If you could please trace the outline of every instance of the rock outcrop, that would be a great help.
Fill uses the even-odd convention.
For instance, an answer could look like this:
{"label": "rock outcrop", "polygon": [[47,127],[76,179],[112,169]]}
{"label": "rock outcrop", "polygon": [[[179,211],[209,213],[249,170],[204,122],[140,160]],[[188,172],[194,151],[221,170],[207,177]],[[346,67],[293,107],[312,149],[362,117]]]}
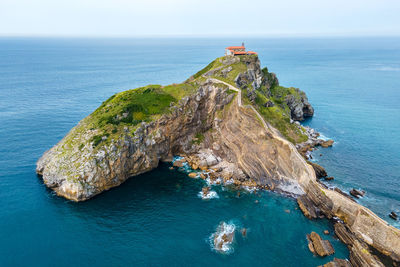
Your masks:
{"label": "rock outcrop", "polygon": [[289,107],[290,108],[292,117],[294,120],[301,121],[308,117],[312,117],[314,113],[314,109],[308,101],[308,99],[304,92],[301,92],[297,89],[296,89],[298,93],[299,97],[297,97],[294,95],[290,95],[286,96],[286,102]]}
{"label": "rock outcrop", "polygon": [[[117,117],[106,117],[106,125],[114,135],[107,133],[99,136],[99,129],[89,125],[85,119],[55,146],[44,154],[37,164],[37,173],[41,175],[46,185],[54,190],[57,194],[76,201],[86,200],[110,188],[117,186],[130,177],[146,172],[157,167],[160,161],[171,159],[173,155],[185,155],[190,166],[204,170],[209,170],[208,176],[200,175],[211,182],[231,181],[239,185],[262,188],[288,193],[298,198],[299,206],[306,216],[313,219],[323,216],[343,222],[347,234],[336,234],[350,247],[350,260],[353,265],[360,266],[365,263],[380,266],[380,259],[384,258],[392,262],[400,262],[400,231],[389,225],[368,209],[358,204],[339,192],[327,188],[317,180],[315,170],[300,154],[293,143],[287,140],[295,135],[301,135],[302,127],[289,123],[290,119],[300,120],[314,113],[304,93],[292,88],[279,87],[276,77],[267,71],[260,71],[258,57],[249,56],[243,57],[226,57],[218,59],[190,79],[191,86],[196,86],[196,90],[181,99],[162,114],[152,114],[151,121],[142,120],[141,124],[116,128],[107,122],[123,121],[126,117],[135,116],[137,122],[142,117],[145,110],[134,107],[134,114],[127,113],[124,109]],[[251,92],[255,92],[255,99],[276,101],[274,107],[259,106],[257,101],[251,105],[242,105],[242,98],[250,103],[253,97]],[[246,94],[241,95],[242,89],[232,90],[222,82],[217,81],[222,78],[226,81],[241,86]],[[282,112],[281,120],[271,117],[270,107]],[[290,131],[285,128],[278,130],[271,125],[289,127]],[[183,83],[177,90],[183,90],[190,85]],[[231,236],[221,237],[228,244]],[[173,165],[180,167],[186,163],[181,161]],[[291,114],[286,114],[284,110],[291,110]],[[81,145],[73,145],[77,139]],[[318,176],[327,176],[322,171]],[[214,245],[221,247],[219,240]],[[107,102],[104,111],[108,111]],[[207,80],[207,76],[215,80]],[[235,64],[241,64],[239,69]]]}
{"label": "rock outcrop", "polygon": [[309,242],[308,246],[311,252],[318,255],[322,257],[333,254],[335,252],[331,244],[328,240],[324,240],[315,232],[311,232],[311,234],[307,235],[307,238]]}
{"label": "rock outcrop", "polygon": [[[165,160],[175,154],[189,153],[196,149],[192,142],[195,135],[209,130],[212,126],[217,112],[232,101],[234,94],[228,95],[225,89],[209,83],[204,83],[193,96],[183,98],[177,106],[172,107],[169,115],[164,115],[156,121],[141,124],[135,131],[133,135],[126,131],[119,139],[113,140],[108,144],[96,149],[90,146],[92,135],[89,129],[77,137],[74,129],[54,147],[45,153],[37,164],[37,173],[41,175],[46,185],[51,188],[59,195],[75,201],[86,200],[103,191],[119,185],[130,177],[149,171],[157,167],[160,160]],[[71,152],[65,153],[66,140],[71,137],[80,139],[87,144],[82,148],[74,147]],[[181,167],[183,162],[177,162],[174,166]]]}
{"label": "rock outcrop", "polygon": [[351,267],[351,263],[350,265],[349,261],[342,259],[334,258],[334,260],[323,265],[322,267]]}

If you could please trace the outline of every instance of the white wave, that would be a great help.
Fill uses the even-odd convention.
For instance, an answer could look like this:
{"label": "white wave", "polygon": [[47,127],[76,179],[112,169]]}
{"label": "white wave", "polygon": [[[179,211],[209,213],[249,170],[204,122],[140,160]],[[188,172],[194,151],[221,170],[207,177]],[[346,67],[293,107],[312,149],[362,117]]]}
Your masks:
{"label": "white wave", "polygon": [[232,245],[234,241],[236,228],[235,224],[231,223],[221,222],[218,226],[215,233],[213,233],[210,237],[210,244],[213,250],[214,250],[221,253],[228,254],[232,253],[233,251],[233,247]]}
{"label": "white wave", "polygon": [[217,193],[217,192],[211,190],[206,193],[208,194],[204,194],[204,192],[202,191],[199,192],[198,195],[200,198],[205,199],[210,199],[219,198],[218,194]]}
{"label": "white wave", "polygon": [[211,185],[218,185],[222,184],[222,179],[220,177],[214,180],[211,180],[209,177],[205,179],[206,183],[210,186]]}
{"label": "white wave", "polygon": [[328,137],[321,133],[320,132],[320,136],[318,138],[323,140],[326,141],[330,140],[331,138]]}

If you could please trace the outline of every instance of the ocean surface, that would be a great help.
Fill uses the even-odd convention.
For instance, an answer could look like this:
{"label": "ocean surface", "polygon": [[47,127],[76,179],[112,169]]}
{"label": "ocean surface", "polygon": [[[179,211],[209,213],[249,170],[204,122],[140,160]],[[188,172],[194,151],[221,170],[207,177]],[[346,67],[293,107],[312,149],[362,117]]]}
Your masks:
{"label": "ocean surface", "polygon": [[[245,41],[248,48],[258,52],[262,65],[276,73],[282,85],[298,87],[306,92],[315,110],[315,116],[304,123],[335,140],[334,147],[313,152],[314,160],[326,168],[330,176],[336,177],[328,184],[347,191],[355,187],[366,191],[365,197],[359,201],[393,225],[400,226],[386,215],[393,210],[400,212],[400,38],[245,39],[93,39],[0,38],[0,266],[126,266],[197,266],[315,266],[326,263],[334,257],[319,258],[312,255],[307,248],[306,234],[315,231],[333,242],[336,257],[345,258],[349,256],[346,247],[330,235],[325,237],[322,233],[326,228],[332,232],[332,224],[326,220],[312,221],[305,218],[297,208],[295,200],[270,192],[241,192],[240,198],[230,188],[213,187],[219,198],[204,200],[198,196],[204,181],[188,178],[186,173],[178,170],[171,171],[168,164],[163,164],[156,170],[129,180],[122,185],[83,203],[74,203],[54,195],[35,174],[35,164],[38,158],[61,139],[69,130],[110,96],[117,92],[149,84],[169,84],[183,81],[224,53],[224,47]],[[222,221],[236,226],[235,241],[227,253],[216,253],[209,239]],[[243,228],[249,229],[244,238],[239,230]]]}

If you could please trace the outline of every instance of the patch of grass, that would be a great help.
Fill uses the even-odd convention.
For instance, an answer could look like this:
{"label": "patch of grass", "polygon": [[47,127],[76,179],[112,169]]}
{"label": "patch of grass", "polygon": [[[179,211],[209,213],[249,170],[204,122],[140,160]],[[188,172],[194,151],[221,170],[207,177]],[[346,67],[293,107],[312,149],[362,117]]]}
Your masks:
{"label": "patch of grass", "polygon": [[203,142],[205,137],[204,136],[202,133],[197,133],[195,136],[194,140],[193,138],[193,143],[196,144],[201,144]]}
{"label": "patch of grass", "polygon": [[170,94],[161,89],[161,86],[157,85],[152,85],[119,93],[113,96],[108,100],[106,101],[89,116],[94,128],[102,128],[109,124],[115,125],[124,124],[135,125],[143,121],[149,121],[153,115],[164,113],[169,107],[171,102],[175,102],[178,100]]}
{"label": "patch of grass", "polygon": [[97,145],[99,145],[102,140],[102,135],[96,135],[92,137],[91,142],[93,143],[92,145],[93,147],[97,147]]}
{"label": "patch of grass", "polygon": [[214,66],[217,60],[215,60],[210,63],[204,68],[195,74],[193,76],[194,79],[197,79],[198,78],[210,70],[216,67]]}

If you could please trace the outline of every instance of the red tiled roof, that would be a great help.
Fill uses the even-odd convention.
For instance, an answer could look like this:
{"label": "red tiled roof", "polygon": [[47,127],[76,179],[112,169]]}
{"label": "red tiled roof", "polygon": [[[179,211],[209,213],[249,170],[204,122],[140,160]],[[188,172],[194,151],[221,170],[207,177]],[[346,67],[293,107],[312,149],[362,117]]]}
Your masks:
{"label": "red tiled roof", "polygon": [[247,54],[258,54],[256,52],[252,51],[247,51]]}
{"label": "red tiled roof", "polygon": [[233,49],[245,49],[245,47],[243,46],[230,46],[225,49],[230,49],[228,50]]}
{"label": "red tiled roof", "polygon": [[234,51],[234,53],[233,51],[234,55],[244,55],[247,53],[244,51]]}

